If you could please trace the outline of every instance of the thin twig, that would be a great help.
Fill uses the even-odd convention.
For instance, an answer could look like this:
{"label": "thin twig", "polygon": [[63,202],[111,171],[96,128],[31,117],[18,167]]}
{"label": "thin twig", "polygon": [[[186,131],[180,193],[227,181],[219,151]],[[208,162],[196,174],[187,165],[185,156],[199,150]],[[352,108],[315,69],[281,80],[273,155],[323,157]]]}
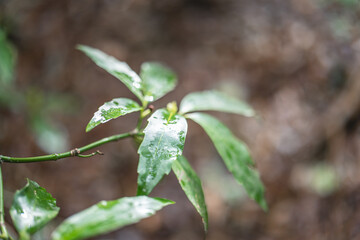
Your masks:
{"label": "thin twig", "polygon": [[95,155],[104,155],[104,153],[103,153],[98,150],[97,151],[90,154],[85,155],[79,154],[76,156],[84,158],[91,157]]}

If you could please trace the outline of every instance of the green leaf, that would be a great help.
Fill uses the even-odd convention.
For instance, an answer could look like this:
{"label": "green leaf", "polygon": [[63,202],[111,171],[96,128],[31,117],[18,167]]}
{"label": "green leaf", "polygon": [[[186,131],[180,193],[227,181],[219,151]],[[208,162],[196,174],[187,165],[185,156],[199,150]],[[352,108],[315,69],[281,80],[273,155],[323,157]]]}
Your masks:
{"label": "green leaf", "polygon": [[141,110],[141,106],[136,102],[130,99],[124,98],[117,98],[107,102],[100,107],[97,112],[95,112],[93,117],[86,127],[86,132],[90,131],[91,130],[100,124],[127,114]]}
{"label": "green leaf", "polygon": [[238,114],[250,117],[255,115],[255,111],[246,103],[237,99],[230,97],[220,92],[212,90],[213,91],[209,91],[197,92],[191,93],[185,96],[181,102],[180,107],[180,113],[184,113],[196,111],[218,111]]}
{"label": "green leaf", "polygon": [[77,48],[86,54],[90,58],[100,67],[118,79],[126,85],[132,93],[133,93],[141,100],[143,100],[143,96],[141,90],[142,85],[140,77],[124,62],[122,62],[111,56],[110,56],[99,50],[88,46],[83,45],[79,45]]}
{"label": "green leaf", "polygon": [[252,168],[254,164],[252,160],[248,149],[246,145],[232,134],[230,130],[226,126],[216,119],[207,114],[201,113],[193,113],[186,116],[193,120],[203,127],[203,128],[209,136],[214,144],[218,152],[224,161],[228,169],[239,183],[243,185],[249,196],[253,199],[265,210],[267,209],[266,200],[264,194],[264,187],[260,179],[258,172]]}
{"label": "green leaf", "polygon": [[172,169],[177,177],[182,188],[188,198],[200,215],[202,217],[205,231],[207,231],[208,227],[208,215],[204,195],[200,179],[189,163],[185,157],[181,156],[173,163]]}
{"label": "green leaf", "polygon": [[13,78],[14,71],[15,59],[16,56],[15,51],[12,45],[8,42],[7,37],[4,31],[0,29],[0,86],[3,85],[2,87],[6,86],[10,84]]}
{"label": "green leaf", "polygon": [[25,187],[15,193],[14,198],[12,205],[10,209],[10,214],[14,224],[20,235],[24,237],[33,234],[40,229],[45,225],[59,213],[59,209],[56,205],[56,201],[45,189],[41,187],[35,182],[28,179]]}
{"label": "green leaf", "polygon": [[174,89],[177,83],[177,78],[174,72],[162,65],[158,63],[150,62],[142,63],[140,76],[143,82],[142,84],[143,90],[144,95],[147,102],[152,102],[160,98],[166,94]]}
{"label": "green leaf", "polygon": [[182,155],[187,129],[187,123],[185,117],[178,115],[171,115],[166,109],[158,109],[148,120],[148,124],[144,131],[145,135],[143,140],[138,150],[140,156],[138,168],[138,195],[148,195],[152,190],[155,187],[165,174],[169,174],[173,163],[177,158],[177,157]]}
{"label": "green leaf", "polygon": [[170,204],[175,203],[169,200],[157,198],[152,198],[144,196],[139,196],[135,197],[127,197],[112,201],[102,201],[95,205],[68,218],[53,232],[52,237],[53,240],[75,240],[84,239],[109,232],[130,224],[136,223],[142,219],[149,217],[155,214],[155,212]]}

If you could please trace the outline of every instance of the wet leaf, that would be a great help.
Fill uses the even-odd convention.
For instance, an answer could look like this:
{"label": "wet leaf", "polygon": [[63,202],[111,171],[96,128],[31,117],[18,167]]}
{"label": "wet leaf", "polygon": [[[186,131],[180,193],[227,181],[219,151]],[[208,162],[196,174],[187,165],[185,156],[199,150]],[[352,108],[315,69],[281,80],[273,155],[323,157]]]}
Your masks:
{"label": "wet leaf", "polygon": [[107,102],[100,107],[97,112],[95,112],[93,117],[86,127],[86,132],[90,131],[91,130],[100,124],[104,123],[108,121],[133,112],[139,111],[141,110],[141,106],[136,102],[130,99],[124,98],[117,98]]}
{"label": "wet leaf", "polygon": [[205,231],[207,231],[208,227],[208,215],[204,195],[200,179],[189,163],[185,157],[181,156],[173,163],[172,169],[177,177],[182,188],[188,198],[200,215],[202,217]]}
{"label": "wet leaf", "polygon": [[100,67],[118,79],[126,85],[132,93],[133,93],[141,100],[143,100],[143,96],[141,90],[142,85],[140,77],[124,62],[122,62],[111,56],[110,56],[99,50],[88,46],[83,45],[79,45],[77,48],[86,54],[90,58]]}
{"label": "wet leaf", "polygon": [[10,209],[10,214],[14,224],[21,236],[28,236],[29,234],[33,234],[40,229],[58,214],[59,209],[56,205],[56,201],[45,189],[41,187],[35,182],[28,179],[27,185],[23,188],[15,193],[14,198],[12,205]]}
{"label": "wet leaf", "polygon": [[180,107],[180,113],[184,113],[196,111],[218,111],[238,114],[250,117],[255,115],[255,111],[246,103],[237,99],[230,97],[220,92],[212,90],[213,91],[209,91],[197,92],[191,93],[185,96],[181,102]]}
{"label": "wet leaf", "polygon": [[152,190],[155,187],[165,174],[169,174],[173,163],[177,158],[177,157],[182,155],[182,151],[184,146],[187,129],[187,123],[185,117],[178,115],[171,115],[166,109],[159,109],[149,118],[147,126],[144,131],[145,135],[143,141],[138,150],[140,156],[138,168],[138,195],[148,195]]}
{"label": "wet leaf", "polygon": [[203,127],[203,128],[209,136],[214,144],[218,152],[224,161],[228,169],[239,183],[243,185],[250,198],[254,199],[265,211],[267,208],[266,200],[264,194],[264,187],[260,179],[258,172],[252,168],[254,164],[252,160],[248,149],[246,145],[232,134],[230,130],[222,123],[210,115],[202,113],[193,113],[186,116],[193,120]]}
{"label": "wet leaf", "polygon": [[155,214],[155,212],[170,204],[175,203],[169,200],[157,198],[152,198],[144,196],[139,196],[135,197],[127,197],[112,201],[102,201],[95,205],[68,218],[53,232],[52,237],[53,240],[77,240],[84,239],[109,232],[117,229],[137,222],[144,218],[150,217]]}
{"label": "wet leaf", "polygon": [[177,78],[174,72],[162,65],[158,63],[150,62],[142,63],[140,77],[141,75],[144,96],[145,100],[149,102],[155,101],[174,89],[177,83]]}

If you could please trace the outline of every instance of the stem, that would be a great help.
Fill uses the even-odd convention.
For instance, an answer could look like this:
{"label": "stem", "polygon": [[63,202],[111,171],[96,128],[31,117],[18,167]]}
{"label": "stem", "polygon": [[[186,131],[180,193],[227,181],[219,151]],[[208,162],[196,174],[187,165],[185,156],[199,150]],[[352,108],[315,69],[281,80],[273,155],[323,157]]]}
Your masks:
{"label": "stem", "polygon": [[141,127],[143,120],[143,115],[144,109],[141,109],[139,117],[136,128],[135,127],[136,132],[137,130],[138,132]]}
{"label": "stem", "polygon": [[19,163],[41,162],[46,161],[55,161],[59,159],[76,156],[84,157],[88,157],[95,156],[93,155],[100,153],[98,152],[93,154],[85,155],[80,155],[80,153],[87,151],[103,144],[115,141],[129,137],[132,137],[136,135],[141,135],[141,133],[123,133],[125,134],[121,134],[110,136],[89,144],[80,148],[76,148],[70,151],[63,153],[46,155],[34,157],[27,157],[21,158],[4,156],[0,155],[0,162]]}
{"label": "stem", "polygon": [[146,108],[148,103],[147,101],[143,101],[142,104],[142,109],[141,109],[139,117],[136,128],[135,127],[135,131],[139,132],[140,129],[144,118],[147,115],[143,116],[145,115],[143,114]]}
{"label": "stem", "polygon": [[1,166],[1,162],[0,165],[0,223],[1,235],[3,239],[10,239],[10,238],[5,225],[4,214],[4,203],[3,188],[2,173]]}
{"label": "stem", "polygon": [[28,233],[25,231],[19,233],[20,237],[19,235],[19,240],[30,240],[30,236],[29,233]]}

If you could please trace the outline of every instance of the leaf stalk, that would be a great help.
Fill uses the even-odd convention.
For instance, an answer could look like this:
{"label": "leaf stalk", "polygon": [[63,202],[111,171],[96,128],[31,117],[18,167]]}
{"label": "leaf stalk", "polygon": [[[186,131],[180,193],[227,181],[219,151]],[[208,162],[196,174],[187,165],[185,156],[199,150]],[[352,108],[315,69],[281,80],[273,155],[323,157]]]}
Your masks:
{"label": "leaf stalk", "polygon": [[146,111],[150,109],[146,109],[148,104],[148,102],[146,101],[142,101],[142,108],[140,112],[139,117],[135,130],[136,132],[140,132],[140,130],[143,120],[147,115],[151,113],[151,109],[150,111]]}

